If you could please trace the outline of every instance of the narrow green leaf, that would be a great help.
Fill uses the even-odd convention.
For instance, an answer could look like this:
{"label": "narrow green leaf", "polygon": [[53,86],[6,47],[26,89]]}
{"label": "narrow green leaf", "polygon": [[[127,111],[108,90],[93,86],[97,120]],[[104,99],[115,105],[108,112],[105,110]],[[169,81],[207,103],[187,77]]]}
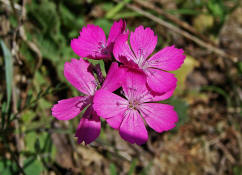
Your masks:
{"label": "narrow green leaf", "polygon": [[115,20],[121,19],[124,18],[129,18],[133,17],[142,16],[142,15],[136,12],[121,12],[117,14],[112,18]]}
{"label": "narrow green leaf", "polygon": [[5,66],[5,73],[7,89],[7,110],[8,110],[10,106],[12,89],[13,73],[13,63],[11,54],[9,50],[6,46],[4,42],[1,40],[0,39],[2,49],[3,51]]}
{"label": "narrow green leaf", "polygon": [[133,175],[134,174],[137,161],[135,158],[133,161],[132,159],[131,165],[129,170],[128,175]]}
{"label": "narrow green leaf", "polygon": [[126,4],[130,2],[132,0],[124,0],[120,2],[116,5],[116,6],[109,11],[107,12],[106,17],[107,18],[111,19],[112,18],[120,11],[124,8]]}
{"label": "narrow green leaf", "polygon": [[143,169],[140,174],[141,175],[147,175],[151,173],[149,173],[152,165],[152,162],[148,162],[150,163],[145,167]]}
{"label": "narrow green leaf", "polygon": [[36,153],[39,153],[41,150],[40,146],[40,142],[38,138],[35,140],[34,148]]}
{"label": "narrow green leaf", "polygon": [[226,101],[228,107],[232,106],[232,102],[230,97],[228,93],[223,89],[219,87],[215,86],[211,86],[213,85],[209,86],[206,86],[202,87],[202,90],[208,91],[212,91],[217,93],[224,97],[224,98]]}
{"label": "narrow green leaf", "polygon": [[7,106],[6,102],[3,102],[2,107],[1,115],[2,119],[1,120],[2,128],[4,128],[5,122],[5,115],[7,112]]}
{"label": "narrow green leaf", "polygon": [[242,61],[240,61],[237,65],[238,69],[240,74],[242,74]]}
{"label": "narrow green leaf", "polygon": [[117,175],[117,172],[115,164],[111,163],[109,168],[110,170],[110,174],[113,175]]}

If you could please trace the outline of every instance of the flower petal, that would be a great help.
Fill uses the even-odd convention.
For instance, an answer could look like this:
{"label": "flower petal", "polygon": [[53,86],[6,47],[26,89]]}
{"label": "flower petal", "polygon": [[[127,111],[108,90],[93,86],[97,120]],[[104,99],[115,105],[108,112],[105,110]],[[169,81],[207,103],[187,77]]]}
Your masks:
{"label": "flower petal", "polygon": [[121,137],[125,140],[131,143],[131,144],[135,143],[139,145],[143,144],[147,141],[148,137],[148,134],[142,119],[138,111],[129,109],[124,114],[124,118],[120,127],[120,131],[119,132]]}
{"label": "flower petal", "polygon": [[86,107],[87,104],[86,103],[87,98],[86,97],[78,96],[79,97],[75,97],[58,101],[58,104],[55,104],[52,108],[52,115],[59,120],[69,120],[77,116],[80,112],[82,110]]}
{"label": "flower petal", "polygon": [[[173,89],[171,89],[168,91],[164,93],[160,94],[153,92],[151,92],[152,97],[150,101],[162,101],[168,99],[172,96],[175,89],[174,87]],[[147,100],[146,102],[148,102]]]}
{"label": "flower petal", "polygon": [[69,82],[77,89],[81,92],[87,95],[93,95],[95,91],[97,84],[96,86],[96,81],[92,73],[89,71],[90,65],[87,61],[85,61],[82,59],[78,60],[76,59],[72,59],[71,62],[66,62],[64,66],[64,75]]}
{"label": "flower petal", "polygon": [[75,135],[78,139],[78,143],[80,144],[83,140],[85,143],[86,144],[88,144],[95,140],[99,135],[100,134],[101,124],[100,119],[97,115],[95,111],[93,110],[92,106],[89,106],[83,115],[82,119],[81,119]]}
{"label": "flower petal", "polygon": [[113,62],[110,68],[106,78],[101,88],[102,89],[104,89],[108,91],[112,92],[119,88],[120,87],[121,87],[124,77],[124,69],[119,68],[118,63],[114,62]]}
{"label": "flower petal", "polygon": [[71,47],[76,54],[81,57],[86,57],[94,59],[110,58],[110,53],[107,51],[106,46],[106,37],[104,31],[98,26],[96,26],[92,24],[89,24],[85,27],[83,27],[79,37],[72,40],[71,43]]}
{"label": "flower petal", "polygon": [[120,20],[117,22],[116,20],[113,24],[110,30],[107,43],[108,49],[109,47],[112,51],[114,43],[117,38],[120,34],[124,33],[126,28],[126,24],[124,20]]}
{"label": "flower petal", "polygon": [[170,89],[166,92],[160,93],[158,93],[154,91],[149,87],[148,87],[146,82],[147,76],[142,72],[135,69],[130,69],[124,68],[124,78],[122,86],[124,91],[124,96],[125,94],[126,98],[132,101],[133,100],[139,101],[140,103],[144,102],[159,101],[165,100],[171,97],[175,89],[175,88]]}
{"label": "flower petal", "polygon": [[174,74],[166,72],[156,69],[151,68],[147,68],[145,72],[146,72],[147,77],[147,81],[148,85],[152,91],[153,91],[160,94],[164,93],[170,90],[175,88],[176,86],[177,79],[174,76]]}
{"label": "flower petal", "polygon": [[126,69],[125,74],[125,79],[124,79],[122,87],[123,87],[124,93],[127,99],[132,100],[139,100],[145,97],[149,93],[147,88],[146,85],[146,75],[142,72],[138,71],[134,69]]}
{"label": "flower petal", "polygon": [[175,122],[179,121],[178,120],[178,117],[176,112],[174,110],[173,106],[165,104],[155,103],[143,103],[140,107],[139,111],[149,126],[153,129],[158,132],[161,132],[169,130],[175,127]]}
{"label": "flower petal", "polygon": [[151,57],[147,62],[148,66],[151,67],[157,68],[168,71],[173,71],[177,69],[183,64],[185,57],[186,56],[182,54],[185,52],[181,49],[174,48],[176,47],[174,46],[169,46],[171,47],[166,47],[161,50]]}
{"label": "flower petal", "polygon": [[134,62],[136,58],[135,57],[135,56],[131,50],[128,44],[128,34],[121,34],[117,39],[114,46],[113,53],[116,60],[122,63],[126,64],[130,62],[130,64],[132,64],[137,65]]}
{"label": "flower petal", "polygon": [[142,26],[140,26],[136,28],[134,32],[131,32],[130,41],[131,46],[135,54],[137,59],[139,59],[138,63],[139,62],[142,62],[146,60],[146,59],[154,50],[156,46],[157,42],[157,36],[155,36],[153,30],[152,30],[149,28],[145,28]]}
{"label": "flower petal", "polygon": [[128,101],[124,99],[119,96],[112,93],[106,90],[99,90],[95,93],[93,103],[94,101],[93,107],[99,116],[107,120],[108,123],[111,127],[116,129],[119,128],[121,122],[123,118],[123,114],[125,110],[126,110],[128,105]]}

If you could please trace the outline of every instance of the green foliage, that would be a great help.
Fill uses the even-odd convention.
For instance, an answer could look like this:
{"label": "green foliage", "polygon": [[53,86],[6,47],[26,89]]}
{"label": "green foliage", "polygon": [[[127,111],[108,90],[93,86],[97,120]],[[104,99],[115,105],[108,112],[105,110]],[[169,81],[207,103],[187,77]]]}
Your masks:
{"label": "green foliage", "polygon": [[237,65],[239,73],[242,74],[242,61],[240,61]]}
{"label": "green foliage", "polygon": [[141,175],[149,175],[150,174],[150,170],[152,166],[152,164],[150,161],[149,164],[145,167],[143,169],[140,174]]}
{"label": "green foliage", "polygon": [[9,18],[10,23],[13,27],[17,27],[18,23],[18,22],[15,16],[13,15],[12,14]]}
{"label": "green foliage", "polygon": [[40,175],[41,173],[44,169],[44,168],[40,160],[36,159],[36,157],[32,157],[31,159],[31,157],[27,159],[24,162],[24,171],[26,175]]}
{"label": "green foliage", "polygon": [[[228,14],[238,6],[239,2],[239,0],[203,0],[195,0],[197,1],[191,0],[177,0],[177,6],[179,6],[179,8],[174,10],[169,10],[167,11],[173,14],[190,15],[194,16],[201,15],[211,15],[214,19],[215,17],[215,25],[214,23],[212,30],[211,28],[210,34],[211,32],[215,35],[217,35],[219,30],[220,30]],[[231,7],[225,4],[229,2],[233,2],[236,4],[235,5]],[[204,21],[205,23],[207,22],[205,21]]]}
{"label": "green foliage", "polygon": [[109,167],[110,173],[112,175],[118,175],[115,164],[111,163]]}
{"label": "green foliage", "polygon": [[101,27],[104,31],[107,36],[109,32],[112,25],[112,22],[106,19],[97,19],[96,21],[95,19],[95,24]]}
{"label": "green foliage", "polygon": [[232,103],[231,100],[230,95],[229,97],[229,93],[228,93],[223,89],[219,87],[215,86],[211,86],[213,85],[209,86],[205,86],[201,89],[207,91],[211,91],[215,92],[219,94],[223,97],[224,97],[225,101],[226,99],[227,106],[228,106],[230,107]]}
{"label": "green foliage", "polygon": [[[134,158],[131,162],[130,167],[128,173],[128,175],[132,175],[136,173],[135,172],[137,165],[137,160],[135,159]],[[118,175],[119,173],[117,171],[116,165],[113,163],[112,162],[109,166],[109,170],[111,175]],[[144,167],[140,173],[142,175],[147,175],[149,174],[149,170],[151,167],[151,163],[149,163],[148,166]]]}
{"label": "green foliage", "polygon": [[135,158],[133,161],[132,159],[131,165],[129,170],[128,175],[133,175],[135,171],[136,163],[137,165],[137,161]]}
{"label": "green foliage", "polygon": [[3,102],[1,112],[1,126],[3,129],[6,121],[5,117],[8,111],[7,110],[7,103],[5,102]]}
{"label": "green foliage", "polygon": [[11,175],[15,172],[16,174],[17,170],[17,166],[16,163],[9,160],[0,159],[0,174],[3,175]]}
{"label": "green foliage", "polygon": [[7,110],[9,109],[11,100],[12,90],[13,73],[13,63],[11,54],[9,50],[5,44],[1,39],[0,41],[3,52],[5,65],[5,75],[6,79],[7,93],[7,107],[6,105]]}
{"label": "green foliage", "polygon": [[233,174],[236,175],[241,175],[242,173],[242,166],[241,165],[239,166],[234,166],[233,169]]}
{"label": "green foliage", "polygon": [[56,37],[58,32],[59,32],[60,22],[59,17],[56,12],[57,11],[55,3],[47,0],[44,0],[39,3],[35,1],[34,1],[27,6],[28,7],[27,9],[30,16],[32,16],[32,18],[38,22],[39,28],[44,35],[48,35],[53,38],[55,38]]}
{"label": "green foliage", "polygon": [[198,66],[198,61],[194,58],[188,55],[186,55],[186,58],[183,65],[182,66],[182,67],[175,71],[173,71],[173,72],[178,80],[177,85],[175,92],[175,94],[182,94],[185,89],[186,85],[186,81],[189,74],[192,73],[192,72],[195,68],[196,67]]}
{"label": "green foliage", "polygon": [[116,5],[116,6],[109,10],[106,15],[107,16],[105,17],[110,19],[115,17],[116,14],[117,16],[118,12],[119,12],[124,8],[126,4],[130,2],[130,0],[124,0],[120,2]]}
{"label": "green foliage", "polygon": [[30,37],[37,41],[37,44],[44,58],[49,59],[53,64],[57,66],[59,77],[63,80],[63,68],[64,62],[75,56],[68,43],[66,36],[63,34],[62,29],[63,27],[69,31],[64,33],[68,35],[72,35],[73,31],[76,31],[76,34],[78,34],[77,30],[72,30],[76,28],[75,27],[80,29],[83,24],[83,19],[76,20],[75,16],[62,4],[57,4],[51,1],[45,0],[39,3],[34,1],[28,5],[27,11],[29,15],[33,20],[37,22],[35,26],[37,30],[33,31],[30,31]]}
{"label": "green foliage", "polygon": [[[23,168],[23,172],[27,175],[40,175],[44,168],[40,160],[36,159],[38,158],[34,156],[34,158],[32,155],[32,157],[25,159],[23,163],[24,163]],[[15,162],[13,162],[10,160],[6,160],[0,159],[0,174],[2,175],[6,175],[19,174],[19,171],[17,166]]]}
{"label": "green foliage", "polygon": [[177,131],[179,128],[181,126],[189,120],[187,112],[188,111],[188,107],[189,107],[187,103],[185,103],[187,102],[181,99],[172,97],[173,98],[171,98],[167,100],[168,104],[172,105],[173,107],[174,105],[174,110],[177,112],[179,119],[177,123],[176,124],[175,130],[173,131]]}

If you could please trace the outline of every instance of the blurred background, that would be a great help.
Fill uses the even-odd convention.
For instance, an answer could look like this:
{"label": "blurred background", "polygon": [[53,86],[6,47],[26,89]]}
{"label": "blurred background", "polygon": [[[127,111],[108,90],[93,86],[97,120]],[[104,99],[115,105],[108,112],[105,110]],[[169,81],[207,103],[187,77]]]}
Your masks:
{"label": "blurred background", "polygon": [[[242,175],[242,169],[242,67],[242,8],[240,0],[127,0],[121,1],[117,0],[0,0],[0,156],[0,175],[16,174],[37,175],[73,174],[90,175],[111,174],[109,175],[140,175]],[[102,130],[98,139],[90,145],[78,145],[74,135],[81,116],[75,118],[69,121],[59,121],[51,116],[51,108],[58,100],[78,95],[78,91],[71,86],[65,79],[63,75],[64,63],[72,58],[78,58],[71,49],[70,44],[71,39],[78,36],[82,27],[89,23],[100,25],[107,35],[113,22],[121,18],[125,19],[130,30],[140,25],[152,28],[158,36],[157,51],[166,46],[171,45],[184,49],[187,56],[182,68],[174,72],[179,80],[177,88],[172,98],[166,101],[174,106],[179,115],[179,121],[176,127],[171,131],[159,134],[148,128],[149,140],[145,145],[139,146],[130,144],[122,140],[118,133],[102,122]],[[101,60],[94,64],[103,64]]]}

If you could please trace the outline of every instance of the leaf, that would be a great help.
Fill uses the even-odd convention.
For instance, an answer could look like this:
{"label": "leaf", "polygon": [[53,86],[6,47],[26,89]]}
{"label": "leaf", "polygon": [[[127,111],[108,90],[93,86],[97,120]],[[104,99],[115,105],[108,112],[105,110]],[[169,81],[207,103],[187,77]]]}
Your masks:
{"label": "leaf", "polygon": [[221,0],[211,0],[209,1],[208,1],[207,5],[209,10],[211,11],[214,16],[217,16],[222,17],[225,13],[225,11],[223,3],[222,4]]}
{"label": "leaf", "polygon": [[126,4],[130,2],[132,0],[124,0],[120,2],[116,5],[116,6],[107,12],[106,17],[107,18],[111,19],[112,18],[120,11],[124,8]]}
{"label": "leaf", "polygon": [[9,20],[12,26],[15,28],[18,26],[18,22],[15,16],[14,15],[10,15],[9,18]]}
{"label": "leaf", "polygon": [[104,31],[107,36],[109,32],[112,25],[112,24],[109,20],[105,19],[97,19],[95,22],[95,24],[101,27]]}
{"label": "leaf", "polygon": [[39,138],[39,145],[41,149],[42,154],[43,154],[47,155],[46,154],[49,156],[46,156],[46,161],[50,161],[50,158],[54,159],[56,154],[56,148],[52,141],[51,136],[45,132],[46,133],[41,134]]}
{"label": "leaf", "polygon": [[111,163],[109,169],[110,171],[110,175],[117,175],[117,172],[115,164]]}
{"label": "leaf", "polygon": [[0,174],[3,175],[11,175],[15,172],[16,174],[17,170],[17,166],[16,163],[9,160],[0,159]]}
{"label": "leaf", "polygon": [[61,13],[61,18],[63,22],[64,25],[67,26],[71,24],[71,22],[75,20],[75,17],[68,8],[66,8],[62,3],[59,5],[60,15]]}
{"label": "leaf", "polygon": [[33,111],[31,110],[27,110],[23,112],[21,116],[22,121],[23,119],[24,124],[30,124],[32,120],[36,115],[37,114]]}
{"label": "leaf", "polygon": [[101,5],[101,7],[104,11],[108,11],[114,7],[114,3],[110,2],[105,2],[105,3]]}
{"label": "leaf", "polygon": [[177,87],[175,91],[175,94],[181,94],[185,88],[185,82],[187,78],[188,75],[192,72],[195,67],[199,65],[199,62],[197,61],[192,57],[187,55],[183,65],[182,66],[179,70],[175,71],[172,72],[176,75],[177,80],[178,78]]}
{"label": "leaf", "polygon": [[129,12],[121,12],[117,14],[112,18],[115,20],[116,20],[124,18],[128,18],[142,16],[140,13],[135,12],[131,12],[127,11]]}
{"label": "leaf", "polygon": [[233,169],[233,174],[236,175],[241,175],[242,173],[242,166],[240,165],[241,166],[238,165],[236,166],[234,166]]}
{"label": "leaf", "polygon": [[200,33],[204,32],[213,27],[214,21],[214,17],[211,15],[205,14],[201,14],[199,15],[193,19],[193,25],[197,31],[202,32]]}
{"label": "leaf", "polygon": [[106,73],[104,61],[102,60],[96,60],[88,59],[89,62],[94,65],[100,64],[100,66],[103,76],[106,77]]}
{"label": "leaf", "polygon": [[242,74],[242,61],[238,62],[237,66],[240,74]]}
{"label": "leaf", "polygon": [[35,141],[34,148],[35,148],[35,152],[38,153],[40,152],[41,148],[40,147],[40,143],[38,137]]}
{"label": "leaf", "polygon": [[6,102],[3,102],[2,106],[1,115],[2,120],[1,118],[1,124],[2,128],[4,128],[5,122],[6,121],[5,116],[7,112],[7,106]]}
{"label": "leaf", "polygon": [[29,158],[24,161],[24,171],[26,174],[27,175],[40,175],[41,173],[44,169],[44,168],[40,160],[36,159],[36,157],[32,158]]}
{"label": "leaf", "polygon": [[24,138],[25,141],[26,151],[35,152],[35,146],[36,138],[38,138],[37,134],[33,132],[30,132],[26,134]]}
{"label": "leaf", "polygon": [[202,90],[208,91],[212,91],[217,93],[224,97],[225,101],[226,99],[227,106],[230,106],[228,107],[232,106],[232,101],[230,100],[232,100],[228,92],[227,92],[223,89],[219,87],[215,86],[211,86],[213,85],[209,86],[206,86],[202,87]]}
{"label": "leaf", "polygon": [[57,12],[56,4],[52,2],[47,0],[42,0],[44,1],[37,2],[33,1],[33,2],[28,4],[27,8],[27,12],[28,10],[30,16],[36,20],[38,22],[43,33],[48,34],[51,36],[55,37],[59,32],[60,28],[60,21]]}
{"label": "leaf", "polygon": [[137,161],[135,158],[133,161],[132,159],[131,165],[129,170],[128,175],[133,175],[134,174]]}
{"label": "leaf", "polygon": [[0,39],[2,49],[3,51],[5,66],[5,74],[7,89],[7,110],[9,109],[11,100],[12,90],[13,73],[13,63],[11,54],[9,50],[6,46],[4,42],[1,40]]}
{"label": "leaf", "polygon": [[188,104],[184,100],[177,98],[173,98],[173,97],[167,100],[168,104],[172,105],[173,107],[174,105],[174,110],[177,112],[179,120],[178,121],[176,124],[176,126],[174,130],[175,131],[177,131],[180,126],[181,126],[188,121],[188,113],[187,115],[188,108]]}

